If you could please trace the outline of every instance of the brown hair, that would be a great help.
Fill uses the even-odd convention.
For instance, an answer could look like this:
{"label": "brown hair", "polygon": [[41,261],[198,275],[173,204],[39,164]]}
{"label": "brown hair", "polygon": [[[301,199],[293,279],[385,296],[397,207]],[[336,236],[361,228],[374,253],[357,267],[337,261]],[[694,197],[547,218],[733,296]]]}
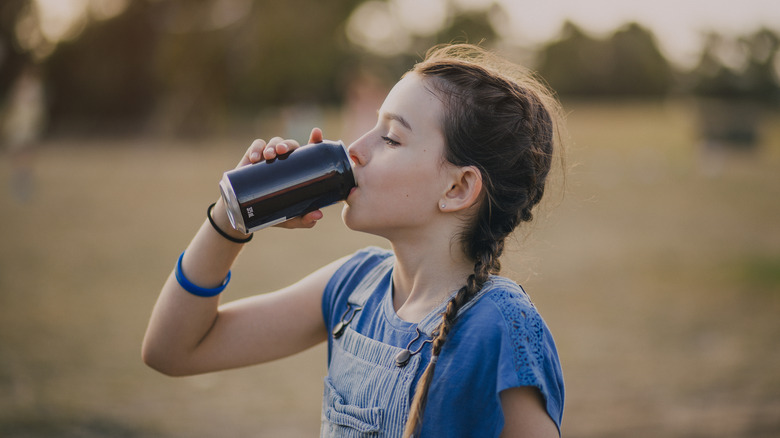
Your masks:
{"label": "brown hair", "polygon": [[447,145],[444,159],[457,166],[474,166],[479,169],[483,180],[483,194],[477,215],[464,228],[460,238],[464,251],[474,262],[474,271],[447,305],[432,345],[432,359],[418,383],[403,437],[418,436],[426,401],[438,357],[455,322],[459,310],[477,294],[492,274],[498,274],[501,267],[499,259],[503,251],[506,238],[519,224],[533,219],[532,210],[541,200],[552,163],[553,147],[559,132],[560,106],[552,93],[528,71],[480,47],[466,44],[435,46],[427,54],[424,60],[414,66],[411,72],[422,76],[432,90],[444,103],[443,129]]}

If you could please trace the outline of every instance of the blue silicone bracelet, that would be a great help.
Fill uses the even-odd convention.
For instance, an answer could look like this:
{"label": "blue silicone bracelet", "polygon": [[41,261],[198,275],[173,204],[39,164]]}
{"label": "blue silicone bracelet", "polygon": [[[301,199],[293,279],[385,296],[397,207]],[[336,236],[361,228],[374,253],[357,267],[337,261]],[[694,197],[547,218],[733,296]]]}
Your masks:
{"label": "blue silicone bracelet", "polygon": [[176,278],[180,286],[193,295],[204,297],[212,297],[218,295],[225,289],[229,282],[231,277],[231,272],[229,271],[222,284],[216,288],[205,288],[195,285],[186,278],[182,270],[182,263],[184,252],[182,252],[177,262],[175,273]]}

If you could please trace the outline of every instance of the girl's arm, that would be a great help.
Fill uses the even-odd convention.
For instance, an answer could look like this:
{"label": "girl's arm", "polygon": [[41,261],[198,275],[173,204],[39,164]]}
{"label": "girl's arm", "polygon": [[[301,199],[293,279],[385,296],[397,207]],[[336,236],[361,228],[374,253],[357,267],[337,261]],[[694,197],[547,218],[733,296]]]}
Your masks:
{"label": "girl's arm", "polygon": [[501,434],[500,438],[559,438],[558,428],[545,409],[543,399],[538,389],[534,387],[524,386],[511,388],[501,392],[500,396],[505,422],[504,429]]}
{"label": "girl's arm", "polygon": [[[150,366],[168,375],[188,375],[244,366],[269,361],[301,351],[326,339],[327,333],[321,310],[321,297],[327,282],[345,260],[338,260],[309,275],[298,282],[279,291],[237,301],[220,307],[219,296],[207,298],[193,295],[182,288],[172,272],[163,287],[152,314],[143,343],[142,352],[143,360]],[[205,221],[185,251],[182,261],[182,271],[189,282],[204,288],[213,288],[221,285],[243,245],[232,242],[217,233],[208,221]],[[278,138],[267,143],[257,140],[247,151],[239,166],[283,153],[298,146],[294,141],[283,142]],[[219,228],[237,238],[245,237],[231,227],[221,198],[212,211],[212,217]],[[284,224],[288,227],[311,227],[323,215],[317,211]],[[321,133],[317,130],[312,133],[312,142],[321,141]]]}

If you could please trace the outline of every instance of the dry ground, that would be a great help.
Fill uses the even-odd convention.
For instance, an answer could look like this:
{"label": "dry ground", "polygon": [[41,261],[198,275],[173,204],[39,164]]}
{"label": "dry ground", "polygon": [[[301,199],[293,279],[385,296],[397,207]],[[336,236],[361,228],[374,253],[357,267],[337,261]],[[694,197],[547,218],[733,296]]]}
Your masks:
{"label": "dry ground", "polygon": [[[572,437],[780,437],[780,164],[780,116],[768,114],[762,129],[762,144],[755,154],[727,157],[703,156],[697,147],[695,118],[688,105],[680,103],[569,105],[571,142],[565,192],[554,189],[537,222],[519,235],[505,258],[505,273],[525,285],[556,336],[567,384],[564,436]],[[0,167],[0,437],[296,437],[317,435],[325,351],[320,347],[273,364],[191,378],[167,378],[145,367],[140,360],[140,343],[157,291],[202,219],[207,205],[216,198],[219,175],[239,158],[248,141],[52,140],[43,145],[37,156],[32,200],[15,202],[8,189],[11,167],[5,156]],[[313,231],[266,230],[259,234],[239,259],[226,299],[278,287],[334,258],[380,240],[347,231],[339,220],[338,207],[329,207],[324,221]]]}

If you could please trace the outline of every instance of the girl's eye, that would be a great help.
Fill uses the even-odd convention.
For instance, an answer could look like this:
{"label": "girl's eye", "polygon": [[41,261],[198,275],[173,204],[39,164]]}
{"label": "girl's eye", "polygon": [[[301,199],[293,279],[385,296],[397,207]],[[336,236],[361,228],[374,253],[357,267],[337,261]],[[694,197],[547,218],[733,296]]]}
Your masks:
{"label": "girl's eye", "polygon": [[400,145],[400,143],[396,141],[395,141],[390,138],[386,136],[382,136],[381,138],[385,141],[385,143],[391,146],[396,146]]}

